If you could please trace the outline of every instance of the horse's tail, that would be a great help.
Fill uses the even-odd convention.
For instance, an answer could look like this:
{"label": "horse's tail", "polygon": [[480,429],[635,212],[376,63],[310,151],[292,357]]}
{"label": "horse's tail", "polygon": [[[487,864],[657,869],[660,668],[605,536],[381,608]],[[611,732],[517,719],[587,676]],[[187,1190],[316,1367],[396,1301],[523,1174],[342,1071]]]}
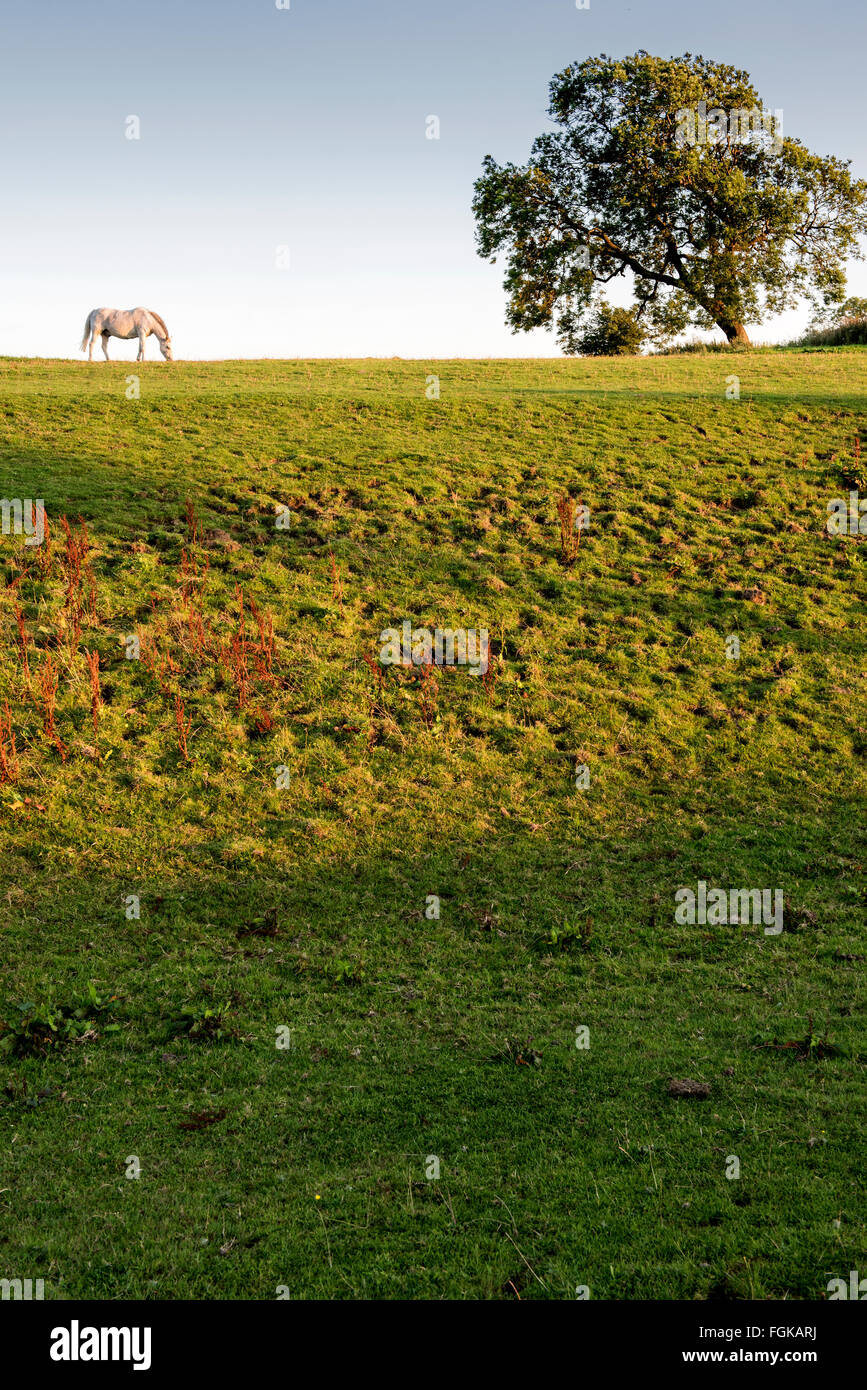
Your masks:
{"label": "horse's tail", "polygon": [[84,336],[80,347],[80,351],[85,351],[91,332],[91,321],[92,315],[89,313],[85,325]]}
{"label": "horse's tail", "polygon": [[149,311],[151,318],[155,320],[157,324],[161,327],[166,338],[170,336],[166,325],[160,316],[153,311]]}

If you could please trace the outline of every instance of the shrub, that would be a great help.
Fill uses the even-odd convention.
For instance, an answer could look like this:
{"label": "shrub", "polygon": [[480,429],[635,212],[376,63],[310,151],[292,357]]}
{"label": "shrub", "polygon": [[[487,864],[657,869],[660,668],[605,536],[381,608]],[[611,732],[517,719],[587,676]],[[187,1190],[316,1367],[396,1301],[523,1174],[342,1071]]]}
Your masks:
{"label": "shrub", "polygon": [[638,322],[633,311],[617,307],[612,307],[602,300],[577,343],[581,355],[595,356],[637,355],[645,338],[644,329]]}
{"label": "shrub", "polygon": [[860,345],[867,344],[867,317],[845,319],[830,327],[809,332],[797,342],[797,346],[834,347]]}

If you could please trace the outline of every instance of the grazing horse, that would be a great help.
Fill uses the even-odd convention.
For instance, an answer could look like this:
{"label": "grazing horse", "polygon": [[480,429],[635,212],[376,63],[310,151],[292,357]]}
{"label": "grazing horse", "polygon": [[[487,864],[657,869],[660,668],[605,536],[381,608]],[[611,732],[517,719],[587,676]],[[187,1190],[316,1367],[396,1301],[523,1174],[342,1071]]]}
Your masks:
{"label": "grazing horse", "polygon": [[138,338],[140,344],[136,361],[143,361],[147,336],[156,334],[163,358],[168,361],[173,361],[171,341],[167,327],[159,315],[142,307],[130,310],[121,310],[104,308],[94,309],[87,317],[81,351],[89,346],[88,360],[92,362],[92,354],[95,341],[101,336],[103,349],[106,361],[110,361],[107,348],[108,339],[112,336],[124,339]]}

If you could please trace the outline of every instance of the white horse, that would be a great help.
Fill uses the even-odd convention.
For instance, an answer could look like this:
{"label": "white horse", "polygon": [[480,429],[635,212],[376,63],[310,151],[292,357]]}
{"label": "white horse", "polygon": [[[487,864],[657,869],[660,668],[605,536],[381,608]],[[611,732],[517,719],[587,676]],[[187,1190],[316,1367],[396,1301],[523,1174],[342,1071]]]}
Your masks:
{"label": "white horse", "polygon": [[153,333],[157,338],[163,358],[168,361],[173,361],[171,341],[167,327],[159,315],[142,307],[129,310],[121,310],[104,308],[94,309],[87,317],[81,351],[89,346],[88,360],[92,362],[92,354],[95,341],[101,336],[103,349],[106,361],[110,361],[107,348],[108,339],[112,336],[124,339],[138,338],[140,344],[136,361],[144,361],[146,338]]}

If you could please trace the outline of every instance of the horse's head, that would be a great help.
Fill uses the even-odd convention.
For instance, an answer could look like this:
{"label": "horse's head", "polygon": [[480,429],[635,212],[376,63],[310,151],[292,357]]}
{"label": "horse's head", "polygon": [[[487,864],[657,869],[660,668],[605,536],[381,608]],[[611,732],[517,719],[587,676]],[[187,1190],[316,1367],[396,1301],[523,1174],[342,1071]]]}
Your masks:
{"label": "horse's head", "polygon": [[160,350],[164,359],[169,362],[173,361],[171,338],[167,335],[164,340],[160,342]]}

